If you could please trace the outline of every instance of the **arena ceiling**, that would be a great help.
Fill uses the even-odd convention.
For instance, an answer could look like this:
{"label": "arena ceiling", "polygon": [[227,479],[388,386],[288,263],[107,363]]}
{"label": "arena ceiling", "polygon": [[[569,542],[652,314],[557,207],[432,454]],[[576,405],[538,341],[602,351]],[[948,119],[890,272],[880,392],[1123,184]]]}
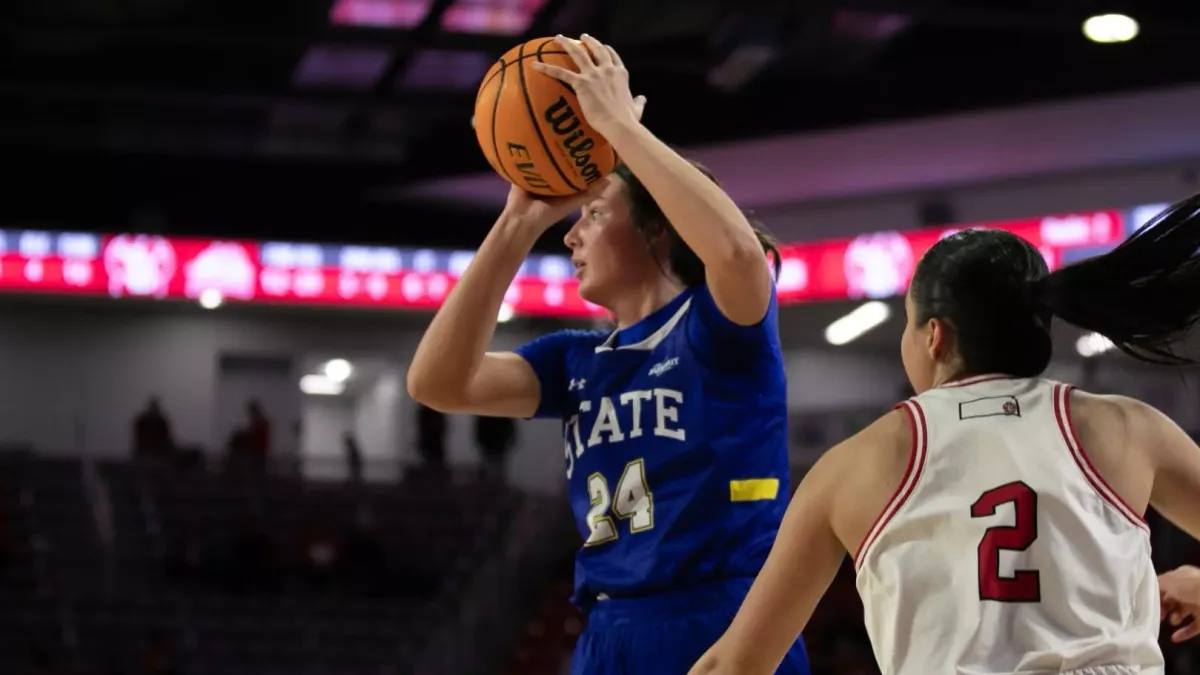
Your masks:
{"label": "arena ceiling", "polygon": [[631,70],[635,90],[651,97],[647,121],[668,142],[686,146],[1173,84],[1200,79],[1194,67],[1194,36],[1200,32],[1200,2],[1152,0],[1125,3],[1142,25],[1142,36],[1127,45],[1090,44],[1080,33],[1083,17],[1122,4],[1084,0],[376,0],[11,0],[0,13],[0,145],[9,170],[0,222],[102,231],[123,230],[471,247],[493,216],[450,204],[409,204],[394,199],[395,188],[421,179],[487,170],[468,124],[476,85],[493,58],[529,36],[588,31],[617,46]]}

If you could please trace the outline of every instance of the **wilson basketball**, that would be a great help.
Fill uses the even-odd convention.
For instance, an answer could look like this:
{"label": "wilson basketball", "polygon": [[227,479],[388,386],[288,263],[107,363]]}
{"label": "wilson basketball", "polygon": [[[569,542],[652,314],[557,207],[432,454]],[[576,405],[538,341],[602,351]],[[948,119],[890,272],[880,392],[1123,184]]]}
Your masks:
{"label": "wilson basketball", "polygon": [[474,124],[480,147],[494,170],[507,180],[532,193],[543,196],[566,196],[584,191],[614,168],[616,161],[612,146],[583,119],[575,94],[566,84],[533,69],[531,63],[538,61],[578,71],[568,54],[551,38],[540,38],[525,43],[508,51],[489,70],[477,94]]}

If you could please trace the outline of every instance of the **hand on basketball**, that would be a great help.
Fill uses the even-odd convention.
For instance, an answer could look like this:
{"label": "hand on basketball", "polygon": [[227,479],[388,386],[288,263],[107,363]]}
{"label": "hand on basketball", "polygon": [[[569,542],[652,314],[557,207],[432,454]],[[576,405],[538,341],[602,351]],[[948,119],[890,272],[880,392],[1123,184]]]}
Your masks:
{"label": "hand on basketball", "polygon": [[523,227],[531,228],[541,234],[572,213],[580,209],[595,198],[607,185],[609,179],[605,178],[598,181],[587,191],[573,195],[557,197],[547,197],[531,194],[515,184],[511,185],[504,210],[504,214],[521,222]]}
{"label": "hand on basketball", "polygon": [[540,62],[533,63],[532,68],[559,80],[572,87],[577,97],[585,119],[597,132],[606,137],[611,137],[622,124],[635,124],[640,121],[645,102],[645,97],[634,97],[630,90],[628,72],[616,51],[611,47],[603,44],[585,33],[579,42],[560,36],[556,36],[556,41],[567,53],[578,68],[576,72],[557,66]]}
{"label": "hand on basketball", "polygon": [[1180,643],[1200,635],[1200,569],[1192,566],[1184,566],[1159,576],[1159,581],[1163,620],[1168,622],[1175,630],[1171,638],[1173,642]]}

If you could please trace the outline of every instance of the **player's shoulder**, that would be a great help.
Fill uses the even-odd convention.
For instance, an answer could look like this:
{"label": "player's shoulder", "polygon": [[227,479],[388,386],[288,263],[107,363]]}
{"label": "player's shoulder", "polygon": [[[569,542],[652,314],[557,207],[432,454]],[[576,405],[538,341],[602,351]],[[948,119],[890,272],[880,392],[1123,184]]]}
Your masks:
{"label": "player's shoulder", "polygon": [[553,344],[565,348],[581,347],[586,348],[593,348],[602,344],[608,338],[608,333],[602,330],[570,329],[563,329],[541,335],[534,341],[546,344]]}
{"label": "player's shoulder", "polygon": [[1172,424],[1164,414],[1152,405],[1132,397],[1113,394],[1098,394],[1071,388],[1069,406],[1070,422],[1079,431],[1092,430],[1096,436],[1103,438],[1122,437],[1148,438],[1160,433]]}
{"label": "player's shoulder", "polygon": [[1098,394],[1070,386],[1070,404],[1076,413],[1083,412],[1123,416],[1146,416],[1157,413],[1156,409],[1141,400],[1129,396],[1114,394]]}
{"label": "player's shoulder", "polygon": [[[847,518],[851,521],[862,520],[854,514],[863,513],[863,495],[890,494],[906,472],[915,455],[913,425],[916,421],[911,419],[906,408],[897,407],[878,418],[869,425],[823,454],[804,478],[809,490],[823,497],[834,515],[835,530],[844,530],[835,523]],[[858,535],[851,536],[842,531],[844,543],[848,546],[862,538]],[[870,518],[874,518],[878,511],[871,513]]]}
{"label": "player's shoulder", "polygon": [[913,408],[902,404],[898,405],[855,434],[832,448],[822,459],[828,458],[828,463],[848,473],[855,472],[865,466],[878,466],[878,459],[898,459],[906,461],[910,453],[913,439],[918,435],[914,428],[922,423],[915,415]]}
{"label": "player's shoulder", "polygon": [[552,349],[558,352],[567,360],[585,358],[595,353],[597,347],[602,346],[608,337],[608,333],[600,330],[572,329],[563,329],[540,336],[531,344],[536,344],[544,349]]}

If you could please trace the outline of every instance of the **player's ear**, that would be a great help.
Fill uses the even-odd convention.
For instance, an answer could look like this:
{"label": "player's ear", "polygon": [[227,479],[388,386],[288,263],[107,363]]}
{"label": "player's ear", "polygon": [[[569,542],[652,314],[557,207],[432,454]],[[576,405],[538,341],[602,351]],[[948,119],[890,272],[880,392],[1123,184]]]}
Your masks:
{"label": "player's ear", "polygon": [[952,339],[949,325],[944,321],[935,317],[928,320],[924,327],[926,345],[930,358],[934,361],[939,361],[945,358],[950,351]]}

